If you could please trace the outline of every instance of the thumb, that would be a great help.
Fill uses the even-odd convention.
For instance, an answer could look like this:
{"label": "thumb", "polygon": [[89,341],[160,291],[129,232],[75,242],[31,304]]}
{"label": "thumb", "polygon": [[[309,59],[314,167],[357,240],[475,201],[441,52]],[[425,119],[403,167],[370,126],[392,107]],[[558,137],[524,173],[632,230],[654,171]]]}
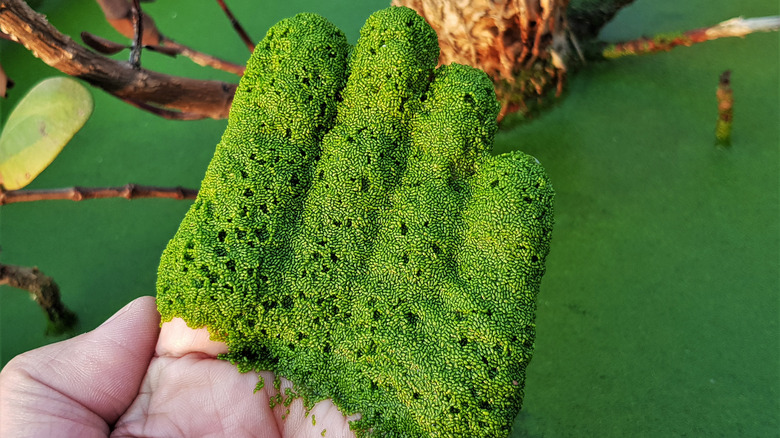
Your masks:
{"label": "thumb", "polygon": [[43,347],[17,356],[0,372],[0,409],[3,413],[3,420],[0,426],[0,436],[42,436],[51,432],[76,436],[106,435],[109,428],[134,400],[153,354],[159,331],[160,318],[153,297],[141,297],[128,304],[95,330],[71,339]]}

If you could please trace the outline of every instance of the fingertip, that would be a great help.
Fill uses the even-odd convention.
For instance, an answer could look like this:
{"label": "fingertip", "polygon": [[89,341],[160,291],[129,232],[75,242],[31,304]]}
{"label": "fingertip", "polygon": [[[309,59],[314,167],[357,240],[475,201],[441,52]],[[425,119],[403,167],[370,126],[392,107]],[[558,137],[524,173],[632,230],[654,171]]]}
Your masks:
{"label": "fingertip", "polygon": [[99,326],[98,328],[106,326],[121,318],[122,319],[128,318],[134,322],[141,323],[148,326],[150,323],[159,326],[160,316],[157,310],[155,297],[149,296],[143,296],[133,300],[127,304]]}
{"label": "fingertip", "polygon": [[210,339],[210,334],[206,328],[193,329],[189,327],[183,319],[179,318],[175,318],[162,324],[160,335],[156,348],[156,355],[162,357],[181,357],[188,354],[198,353],[213,357],[228,351],[227,347],[224,343],[215,341]]}

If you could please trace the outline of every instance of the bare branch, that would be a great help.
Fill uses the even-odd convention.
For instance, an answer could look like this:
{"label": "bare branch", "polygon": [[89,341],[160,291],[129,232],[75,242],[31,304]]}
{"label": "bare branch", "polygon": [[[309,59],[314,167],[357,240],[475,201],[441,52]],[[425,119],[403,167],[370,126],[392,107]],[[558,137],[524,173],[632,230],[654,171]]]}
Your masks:
{"label": "bare branch", "polygon": [[131,19],[133,27],[133,39],[130,56],[130,62],[134,69],[140,69],[140,60],[143,44],[142,40],[143,30],[143,25],[142,12],[139,0],[133,0],[131,8]]}
{"label": "bare branch", "polygon": [[164,47],[168,47],[174,49],[178,53],[188,58],[195,63],[199,65],[213,68],[235,74],[239,76],[243,76],[245,70],[245,66],[229,62],[221,59],[195,50],[168,38],[164,38]]}
{"label": "bare branch", "polygon": [[217,0],[217,1],[229,19],[234,29],[239,35],[242,40],[248,48],[250,52],[254,52],[254,45],[253,41],[232,13],[226,4],[224,0]]}
{"label": "bare branch", "polygon": [[82,40],[86,45],[102,54],[111,55],[121,52],[121,51],[129,48],[129,46],[112,41],[98,36],[85,31],[82,31],[80,35]]}
{"label": "bare branch", "polygon": [[205,116],[201,114],[167,110],[159,107],[140,102],[130,99],[121,99],[125,102],[139,109],[143,110],[160,117],[170,120],[190,121],[195,120],[200,120],[205,118]]}
{"label": "bare branch", "polygon": [[660,35],[650,38],[645,37],[631,41],[613,44],[605,48],[602,53],[604,57],[609,59],[632,55],[641,55],[670,50],[678,46],[690,46],[694,44],[725,37],[743,37],[751,33],[776,31],[780,30],[780,16],[765,17],[746,19],[740,17],[731,19],[710,27],[696,29],[676,34]]}
{"label": "bare branch", "polygon": [[52,278],[39,271],[37,267],[28,267],[0,264],[0,285],[6,285],[29,292],[34,301],[45,311],[49,320],[49,325],[46,333],[50,335],[58,335],[74,329],[78,321],[76,314],[71,311],[62,303],[59,288]]}
{"label": "bare branch", "polygon": [[35,12],[22,0],[2,0],[0,4],[0,29],[11,36],[14,40],[21,43],[47,64],[67,74],[81,79],[122,99],[128,99],[154,106],[220,119],[227,117],[237,85],[218,81],[210,81],[171,76],[143,69],[135,70],[130,65],[101,56],[88,50],[57,30],[42,15]]}
{"label": "bare branch", "polygon": [[80,201],[90,199],[117,198],[124,198],[129,200],[145,198],[164,198],[180,200],[188,200],[195,199],[197,195],[197,190],[180,187],[168,188],[128,184],[120,187],[92,188],[75,187],[55,189],[45,189],[0,191],[0,205],[22,202],[28,202],[46,200],[63,200]]}
{"label": "bare branch", "polygon": [[[125,44],[118,43],[98,36],[85,31],[82,31],[80,35],[82,40],[87,46],[100,53],[106,55],[112,55],[118,53],[123,50],[129,49],[132,47]],[[175,57],[181,54],[181,50],[173,47],[156,45],[143,45],[143,48],[171,57]]]}
{"label": "bare branch", "polygon": [[757,32],[767,32],[780,30],[780,16],[769,16],[767,17],[762,17],[746,19],[742,17],[735,18],[722,22],[715,26],[706,29],[709,38],[713,39],[725,37],[743,37],[749,34]]}
{"label": "bare branch", "polygon": [[[121,34],[129,39],[133,39],[135,35],[133,24],[133,0],[96,0],[109,24],[117,30]],[[143,44],[150,45],[160,45],[163,38],[154,21],[148,14],[142,12],[142,28],[143,26],[142,38]]]}
{"label": "bare branch", "polygon": [[[174,49],[177,53],[189,58],[198,65],[205,66],[229,72],[242,77],[245,66],[237,64],[200,52],[163,35],[157,27],[153,19],[147,13],[142,13],[143,40],[144,46],[158,46],[163,45]],[[133,21],[132,6],[128,0],[96,0],[101,8],[108,23],[124,36],[131,39],[135,36]]]}

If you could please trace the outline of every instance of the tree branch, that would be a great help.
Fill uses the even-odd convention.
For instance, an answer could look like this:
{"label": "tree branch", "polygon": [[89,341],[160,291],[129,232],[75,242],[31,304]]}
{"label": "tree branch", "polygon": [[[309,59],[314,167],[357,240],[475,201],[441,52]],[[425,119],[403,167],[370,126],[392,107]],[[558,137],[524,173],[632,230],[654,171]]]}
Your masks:
{"label": "tree branch", "polygon": [[654,53],[662,51],[668,51],[677,46],[690,46],[694,44],[725,37],[742,37],[755,32],[767,32],[780,30],[780,16],[772,16],[747,19],[739,17],[728,20],[711,27],[701,28],[676,34],[664,35],[658,35],[651,38],[643,37],[636,40],[608,45],[601,54],[606,58],[612,59],[630,55],[641,55]]}
{"label": "tree branch", "polygon": [[252,40],[244,29],[232,13],[231,11],[223,0],[217,0],[218,3],[223,10],[230,21],[234,29],[239,35],[242,40],[249,50],[250,52],[254,52],[254,44]]}
{"label": "tree branch", "polygon": [[142,38],[143,32],[143,25],[142,12],[140,4],[140,0],[133,0],[131,10],[133,33],[134,32],[130,55],[130,62],[133,68],[140,69],[140,59],[143,46]]}
{"label": "tree branch", "polygon": [[166,109],[129,99],[121,99],[131,105],[142,110],[149,112],[157,116],[170,120],[184,120],[188,121],[195,120],[200,120],[206,117],[204,115],[196,113],[191,113],[180,111],[171,111]]}
{"label": "tree branch", "polygon": [[0,30],[10,35],[13,40],[21,43],[47,64],[66,74],[79,78],[117,97],[168,109],[197,114],[216,119],[226,118],[237,85],[218,81],[210,81],[171,76],[143,69],[134,70],[129,63],[119,62],[93,53],[60,32],[41,15],[33,11],[23,0],[2,0],[0,4]]}
{"label": "tree branch", "polygon": [[163,46],[175,50],[177,54],[187,57],[193,62],[199,65],[225,71],[239,76],[243,76],[245,70],[245,66],[232,63],[204,53],[195,50],[166,37],[163,37]]}
{"label": "tree branch", "polygon": [[164,198],[180,200],[186,200],[195,199],[199,191],[180,187],[168,188],[128,184],[121,187],[93,188],[74,187],[55,189],[47,189],[0,191],[0,205],[22,202],[28,202],[46,200],[63,200],[80,201],[90,199],[117,198],[124,198],[129,200],[145,198]]}
{"label": "tree branch", "polygon": [[45,312],[48,318],[49,323],[46,334],[51,335],[58,335],[74,329],[78,321],[76,314],[69,310],[62,302],[59,288],[52,278],[39,271],[37,267],[28,267],[0,264],[0,285],[7,285],[19,289],[26,290]]}
{"label": "tree branch", "polygon": [[[244,71],[244,66],[229,62],[208,54],[202,53],[165,36],[160,32],[151,16],[142,11],[143,41],[144,45],[154,48],[166,47],[202,66],[205,66],[229,72],[242,77]],[[108,23],[121,34],[128,38],[134,38],[133,15],[132,5],[126,0],[96,0],[101,8]]]}

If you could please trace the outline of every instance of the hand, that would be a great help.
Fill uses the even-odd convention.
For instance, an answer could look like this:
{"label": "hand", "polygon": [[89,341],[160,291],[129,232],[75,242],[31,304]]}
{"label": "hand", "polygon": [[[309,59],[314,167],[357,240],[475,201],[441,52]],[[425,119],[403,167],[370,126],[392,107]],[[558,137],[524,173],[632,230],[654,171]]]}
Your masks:
{"label": "hand", "polygon": [[[259,373],[266,380],[263,390],[252,393],[259,376],[255,373],[240,374],[231,363],[216,359],[216,355],[226,351],[226,345],[209,340],[206,329],[192,330],[179,318],[161,326],[153,297],[142,297],[131,302],[98,328],[83,335],[22,354],[10,361],[0,374],[0,436],[67,436],[90,437],[121,436],[186,436],[321,437],[324,429],[327,437],[352,437],[347,420],[329,400],[318,403],[306,416],[301,399],[296,399],[288,408],[282,405],[270,409],[269,398],[278,394],[273,385],[274,377],[270,372]],[[292,384],[282,378],[282,390]]]}

